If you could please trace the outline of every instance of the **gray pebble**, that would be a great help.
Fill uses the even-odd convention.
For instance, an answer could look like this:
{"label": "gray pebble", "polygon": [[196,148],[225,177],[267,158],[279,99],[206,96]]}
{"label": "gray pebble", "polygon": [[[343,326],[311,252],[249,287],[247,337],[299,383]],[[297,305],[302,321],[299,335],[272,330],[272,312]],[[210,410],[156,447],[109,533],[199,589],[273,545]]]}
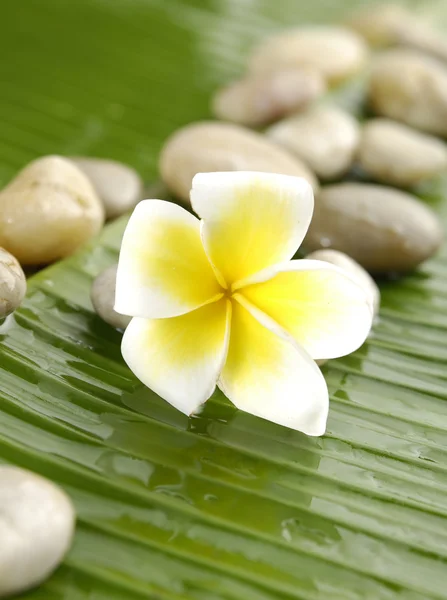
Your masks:
{"label": "gray pebble", "polygon": [[84,157],[71,157],[70,159],[89,179],[93,185],[98,195],[103,202],[107,219],[113,219],[130,210],[142,199],[142,194],[143,184],[141,178],[135,170],[127,165],[113,160]]}
{"label": "gray pebble", "polygon": [[95,279],[92,285],[91,292],[91,300],[97,314],[107,323],[118,329],[125,329],[131,320],[131,317],[117,313],[114,309],[116,281],[117,265],[113,265],[105,270],[99,275]]}
{"label": "gray pebble", "polygon": [[10,466],[0,466],[0,598],[21,593],[42,583],[58,566],[71,545],[75,522],[75,514],[73,506],[67,495],[56,485],[44,478],[22,469]]}
{"label": "gray pebble", "polygon": [[345,253],[369,271],[376,272],[402,272],[411,270],[436,252],[443,241],[443,230],[437,217],[429,208],[413,196],[395,189],[381,186],[357,183],[343,183],[322,188],[316,198],[314,215],[303,245],[310,251],[325,248],[331,248]]}
{"label": "gray pebble", "polygon": [[18,261],[8,252],[0,247],[0,319],[5,318],[19,307],[25,295],[27,286],[25,275]]}

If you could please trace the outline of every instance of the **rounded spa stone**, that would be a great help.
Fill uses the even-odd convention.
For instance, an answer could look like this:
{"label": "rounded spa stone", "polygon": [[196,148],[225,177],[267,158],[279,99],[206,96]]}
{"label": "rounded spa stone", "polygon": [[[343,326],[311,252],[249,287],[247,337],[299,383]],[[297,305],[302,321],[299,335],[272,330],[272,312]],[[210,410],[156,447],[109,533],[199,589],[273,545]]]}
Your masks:
{"label": "rounded spa stone", "polygon": [[130,322],[131,317],[118,313],[114,310],[115,296],[117,265],[113,265],[105,270],[95,278],[91,288],[91,300],[96,313],[107,323],[118,329],[125,329]]}
{"label": "rounded spa stone", "polygon": [[411,195],[392,188],[375,185],[356,183],[343,183],[322,188],[316,198],[314,215],[303,245],[310,251],[325,248],[331,248],[345,253],[369,271],[376,272],[404,272],[412,269],[435,253],[443,241],[443,230],[436,216],[428,207]]}
{"label": "rounded spa stone", "polygon": [[25,295],[27,287],[25,275],[17,259],[4,249],[0,247],[0,319],[4,318],[16,310],[20,305]]}
{"label": "rounded spa stone", "polygon": [[326,85],[323,78],[318,72],[311,69],[298,67],[276,71],[251,75],[232,83],[218,91],[213,99],[213,112],[218,119],[232,122],[251,127],[261,126],[277,120],[293,112],[299,111],[324,93]]}
{"label": "rounded spa stone", "polygon": [[317,260],[327,262],[339,267],[345,271],[364,289],[368,296],[374,315],[378,313],[380,302],[380,291],[375,281],[364,268],[347,254],[331,249],[321,249],[313,252],[307,255],[305,259]]}
{"label": "rounded spa stone", "polygon": [[300,114],[288,118],[274,125],[267,130],[267,136],[282,146],[298,157],[305,163],[322,179],[333,179],[345,173],[350,168],[358,145],[360,128],[355,118],[340,108],[329,106],[315,106]]}
{"label": "rounded spa stone", "polygon": [[376,61],[371,71],[369,89],[369,98],[371,106],[377,114],[398,120],[429,133],[441,136],[447,136],[447,69],[438,61],[413,50],[397,49],[382,54]]}
{"label": "rounded spa stone", "polygon": [[234,124],[213,122],[199,122],[187,126],[177,131],[166,141],[161,153],[159,165],[162,180],[169,190],[186,204],[190,204],[189,196],[193,177],[201,172],[236,171],[255,171],[276,173],[304,177],[315,190],[319,185],[313,173],[298,159],[282,148],[262,135]]}
{"label": "rounded spa stone", "polygon": [[143,181],[135,170],[127,165],[113,160],[85,157],[70,157],[71,161],[88,177],[104,205],[105,213],[107,219],[113,219],[134,208],[135,206],[142,198]]}
{"label": "rounded spa stone", "polygon": [[77,167],[68,160],[57,156],[48,156],[33,161],[20,172],[0,193],[0,245],[13,254],[22,265],[36,265],[48,263],[67,256],[100,231],[104,220],[104,212],[102,204],[88,179]]}
{"label": "rounded spa stone", "polygon": [[345,24],[365,38],[372,46],[404,46],[429,54],[447,62],[447,42],[444,34],[433,26],[434,15],[430,18],[429,14],[418,14],[400,5],[390,4],[383,4],[376,6],[368,6],[353,14]]}
{"label": "rounded spa stone", "polygon": [[387,3],[383,4],[366,6],[355,12],[346,20],[345,25],[366,39],[369,44],[373,46],[386,46],[395,44],[399,42],[400,32],[409,28],[413,28],[416,22],[415,17],[407,9],[400,5]]}
{"label": "rounded spa stone", "polygon": [[75,522],[75,514],[73,506],[67,495],[56,485],[44,478],[17,467],[0,465],[0,597],[3,598],[23,592],[43,582],[59,565],[71,545]]}
{"label": "rounded spa stone", "polygon": [[435,176],[447,168],[447,147],[443,142],[434,137],[419,132],[407,126],[388,119],[375,119],[366,123],[362,131],[358,155],[359,163],[365,171],[378,181],[404,187],[414,185],[425,179]]}
{"label": "rounded spa stone", "polygon": [[293,67],[309,67],[320,73],[328,83],[334,83],[342,80],[358,72],[364,65],[368,54],[366,45],[361,37],[349,29],[322,25],[318,26],[302,27],[286,30],[262,42],[254,51],[249,61],[249,71],[256,73],[278,70]]}

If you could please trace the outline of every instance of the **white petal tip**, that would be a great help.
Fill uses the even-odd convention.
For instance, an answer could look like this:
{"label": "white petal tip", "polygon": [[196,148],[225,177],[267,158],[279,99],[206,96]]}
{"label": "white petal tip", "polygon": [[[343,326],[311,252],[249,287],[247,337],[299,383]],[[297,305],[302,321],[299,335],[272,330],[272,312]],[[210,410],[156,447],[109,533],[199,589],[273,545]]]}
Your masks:
{"label": "white petal tip", "polygon": [[302,429],[301,432],[310,437],[320,437],[324,435],[326,431],[326,421],[324,421],[324,422],[316,424],[310,428]]}

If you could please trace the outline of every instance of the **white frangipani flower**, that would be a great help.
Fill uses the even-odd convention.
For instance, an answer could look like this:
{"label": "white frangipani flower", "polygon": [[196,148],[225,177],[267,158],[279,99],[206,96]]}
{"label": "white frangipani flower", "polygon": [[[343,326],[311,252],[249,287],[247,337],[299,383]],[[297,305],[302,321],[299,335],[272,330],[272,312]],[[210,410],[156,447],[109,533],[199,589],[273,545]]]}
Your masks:
{"label": "white frangipani flower", "polygon": [[366,339],[372,323],[372,310],[366,294],[344,271],[325,262],[308,260],[290,260],[302,242],[311,220],[313,209],[313,191],[304,179],[267,173],[232,172],[197,174],[192,182],[191,203],[200,220],[177,205],[159,200],[145,200],[136,207],[124,234],[118,267],[115,311],[134,317],[124,333],[122,348],[124,360],[141,381],[185,414],[191,415],[210,397],[217,385],[239,409],[311,435],[322,435],[325,430],[329,403],[327,386],[315,360],[335,358],[355,351]]}

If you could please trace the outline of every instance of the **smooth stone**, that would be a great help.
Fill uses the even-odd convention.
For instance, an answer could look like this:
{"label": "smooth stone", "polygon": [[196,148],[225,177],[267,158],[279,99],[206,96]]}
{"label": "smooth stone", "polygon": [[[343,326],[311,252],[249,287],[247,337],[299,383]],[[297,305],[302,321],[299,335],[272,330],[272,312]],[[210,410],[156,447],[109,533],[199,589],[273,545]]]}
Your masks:
{"label": "smooth stone", "polygon": [[434,254],[440,246],[444,236],[442,226],[433,211],[413,196],[395,189],[376,185],[356,183],[343,183],[322,188],[316,198],[314,214],[311,224],[303,244],[309,251],[325,248],[331,248],[345,253],[371,272],[403,272],[411,270]]}
{"label": "smooth stone", "polygon": [[284,31],[262,42],[254,51],[249,61],[249,70],[253,73],[258,73],[294,67],[309,67],[320,73],[324,79],[331,83],[336,83],[356,73],[364,66],[368,53],[366,45],[361,37],[347,28],[320,25],[320,26],[300,27]]}
{"label": "smooth stone", "polygon": [[358,145],[360,130],[358,123],[351,115],[339,108],[330,106],[315,106],[302,113],[284,120],[274,125],[267,130],[267,136],[285,148],[298,157],[305,163],[322,179],[332,179],[340,176],[350,169]]}
{"label": "smooth stone", "polygon": [[88,177],[104,205],[106,219],[113,219],[134,208],[137,203],[142,199],[143,182],[137,172],[132,168],[125,164],[113,160],[85,157],[70,157],[70,160]]}
{"label": "smooth stone", "polygon": [[218,91],[213,100],[212,106],[214,115],[219,119],[253,127],[264,125],[280,119],[284,116],[302,109],[324,93],[326,87],[324,80],[319,73],[311,69],[298,67],[296,68],[252,75],[234,82]]}
{"label": "smooth stone", "polygon": [[447,61],[447,43],[444,33],[437,30],[430,21],[433,21],[433,17],[428,20],[424,14],[417,15],[400,5],[386,4],[377,6],[369,6],[353,14],[345,24],[362,36],[373,46],[388,46],[397,45],[409,47],[431,55],[443,61]]}
{"label": "smooth stone", "polygon": [[20,305],[26,293],[27,286],[25,275],[17,259],[4,249],[0,247],[0,319],[3,319],[17,309]]}
{"label": "smooth stone", "polygon": [[115,296],[117,265],[113,265],[105,270],[96,277],[92,285],[90,297],[94,308],[97,314],[107,323],[118,329],[125,329],[131,320],[131,317],[118,313],[114,310]]}
{"label": "smooth stone", "polygon": [[69,160],[56,156],[48,156],[36,160],[27,165],[0,193],[0,245],[16,257],[22,265],[36,265],[48,263],[69,255],[101,230],[104,220],[104,210],[102,204],[87,177]]}
{"label": "smooth stone", "polygon": [[427,24],[417,21],[406,27],[401,27],[397,33],[398,42],[402,45],[412,48],[431,55],[439,60],[447,62],[447,42],[444,34],[437,31]]}
{"label": "smooth stone", "polygon": [[372,310],[375,316],[377,314],[380,306],[380,291],[375,281],[364,268],[347,254],[331,249],[321,249],[313,252],[307,255],[305,259],[317,260],[327,262],[339,267],[348,273],[352,279],[356,281],[365,291],[369,299]]}
{"label": "smooth stone", "polygon": [[447,148],[445,144],[436,138],[419,132],[405,125],[386,119],[375,119],[366,123],[363,129],[358,154],[358,159],[362,168],[376,180],[398,186],[411,186],[425,179],[435,176],[447,168]]}
{"label": "smooth stone", "polygon": [[413,27],[416,21],[412,14],[407,9],[400,5],[386,3],[386,4],[366,6],[355,12],[345,21],[345,25],[363,37],[370,45],[378,47],[382,46],[386,46],[398,43],[401,31]]}
{"label": "smooth stone", "polygon": [[69,498],[61,489],[50,481],[29,471],[11,466],[0,466],[0,597],[5,598],[23,592],[40,584],[58,567],[71,544],[75,523],[75,511]]}
{"label": "smooth stone", "polygon": [[443,65],[436,60],[419,52],[407,49],[399,49],[385,52],[378,58],[373,66],[370,78],[369,93],[370,104],[377,114],[401,121],[409,125],[433,134],[443,136],[447,136],[447,71]]}
{"label": "smooth stone", "polygon": [[255,171],[276,173],[304,177],[311,185],[315,191],[318,187],[318,181],[312,172],[298,159],[262,135],[234,124],[214,122],[198,122],[187,126],[177,131],[166,141],[161,153],[159,165],[162,180],[169,190],[188,206],[192,180],[195,174],[202,172],[235,171]]}

